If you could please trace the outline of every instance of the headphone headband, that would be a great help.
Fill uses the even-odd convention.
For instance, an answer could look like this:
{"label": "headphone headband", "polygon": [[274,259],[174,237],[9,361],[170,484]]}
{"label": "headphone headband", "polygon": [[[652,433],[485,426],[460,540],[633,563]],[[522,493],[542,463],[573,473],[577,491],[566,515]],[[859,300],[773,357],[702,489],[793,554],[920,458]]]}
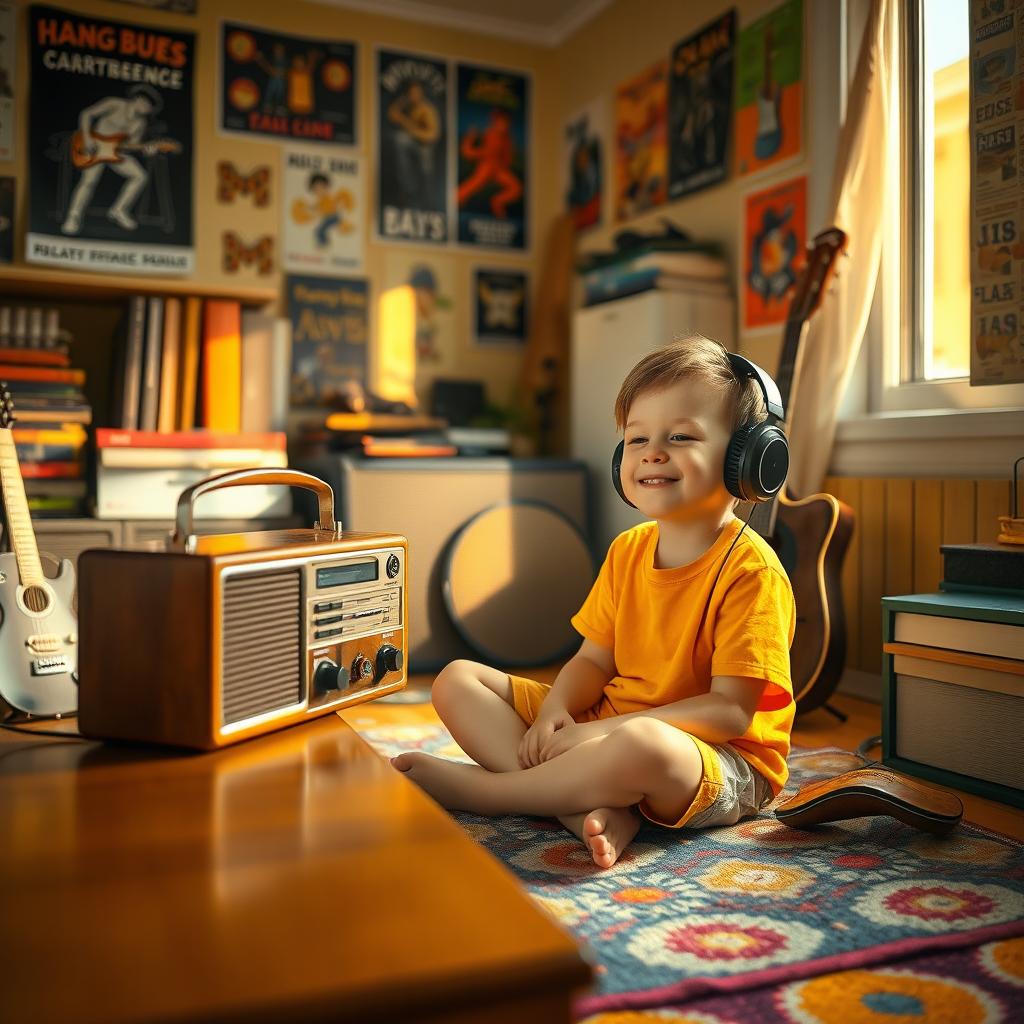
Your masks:
{"label": "headphone headband", "polygon": [[731,352],[727,352],[729,363],[737,379],[741,381],[748,378],[752,378],[757,382],[764,397],[769,416],[780,422],[785,420],[785,415],[780,392],[775,382],[769,374],[750,360],[738,354]]}

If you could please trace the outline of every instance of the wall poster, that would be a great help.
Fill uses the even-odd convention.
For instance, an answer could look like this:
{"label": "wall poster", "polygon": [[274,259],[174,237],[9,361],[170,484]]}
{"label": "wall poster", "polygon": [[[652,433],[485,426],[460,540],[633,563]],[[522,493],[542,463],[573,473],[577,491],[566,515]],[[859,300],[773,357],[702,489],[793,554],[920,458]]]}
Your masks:
{"label": "wall poster", "polygon": [[615,112],[616,136],[615,169],[615,220],[624,221],[665,202],[667,194],[667,63],[663,59],[642,73],[622,83],[617,90]]}

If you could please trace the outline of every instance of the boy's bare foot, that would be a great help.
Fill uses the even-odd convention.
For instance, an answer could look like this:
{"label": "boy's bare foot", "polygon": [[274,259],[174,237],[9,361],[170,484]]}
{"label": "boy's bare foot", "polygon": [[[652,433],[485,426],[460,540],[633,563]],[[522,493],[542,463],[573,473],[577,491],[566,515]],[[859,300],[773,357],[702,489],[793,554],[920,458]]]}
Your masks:
{"label": "boy's bare foot", "polygon": [[590,851],[595,864],[604,869],[614,865],[634,838],[640,826],[639,816],[629,807],[619,808],[600,808],[587,814],[567,816],[560,819],[565,826],[580,838]]}

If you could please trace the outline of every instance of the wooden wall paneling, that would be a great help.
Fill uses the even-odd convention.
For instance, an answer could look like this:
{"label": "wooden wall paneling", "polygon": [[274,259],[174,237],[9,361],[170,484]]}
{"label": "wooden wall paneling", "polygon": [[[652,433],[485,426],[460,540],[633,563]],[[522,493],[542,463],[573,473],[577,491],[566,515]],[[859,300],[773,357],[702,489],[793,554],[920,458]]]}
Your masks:
{"label": "wooden wall paneling", "polygon": [[941,576],[941,557],[940,546],[942,542],[943,514],[942,481],[936,479],[914,480],[913,589],[914,593],[936,592]]}
{"label": "wooden wall paneling", "polygon": [[975,481],[962,479],[947,479],[942,481],[942,544],[960,544],[971,543],[975,541],[976,489]]}
{"label": "wooden wall paneling", "polygon": [[886,546],[885,523],[886,501],[886,480],[881,478],[866,478],[861,481],[861,507],[858,511],[861,525],[860,566],[860,605],[861,609],[860,668],[868,672],[879,672],[881,668],[881,599],[883,595]]}
{"label": "wooden wall paneling", "polygon": [[998,516],[1009,514],[1010,487],[1008,480],[978,480],[977,484],[976,497],[976,517],[975,540],[979,543],[995,543],[999,531]]}
{"label": "wooden wall paneling", "polygon": [[914,480],[893,478],[886,481],[885,521],[886,544],[884,586],[886,595],[910,593],[914,582]]}

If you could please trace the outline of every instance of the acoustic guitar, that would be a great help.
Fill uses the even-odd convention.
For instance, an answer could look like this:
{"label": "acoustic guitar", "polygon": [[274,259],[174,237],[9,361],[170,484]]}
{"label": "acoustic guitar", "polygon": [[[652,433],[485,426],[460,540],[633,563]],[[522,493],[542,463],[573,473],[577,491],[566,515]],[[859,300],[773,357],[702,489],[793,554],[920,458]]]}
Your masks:
{"label": "acoustic guitar", "polygon": [[[773,500],[755,506],[749,524],[770,542],[787,572],[793,588],[797,615],[795,635],[791,650],[791,671],[797,715],[824,706],[837,686],[844,667],[846,648],[845,620],[840,575],[854,525],[853,510],[832,495],[821,493],[797,499],[784,488]],[[819,307],[839,255],[846,250],[846,234],[837,228],[830,228],[814,238],[806,265],[797,282],[787,319],[779,368],[776,377],[784,408],[789,409],[794,370],[805,324]]]}
{"label": "acoustic guitar", "polygon": [[81,171],[97,164],[118,163],[124,159],[123,154],[136,152],[157,153],[180,153],[182,148],[179,142],[172,140],[157,140],[141,142],[128,142],[126,133],[116,133],[108,135],[92,133],[92,146],[86,146],[81,131],[76,131],[71,140],[71,159],[74,166]]}
{"label": "acoustic guitar", "polygon": [[74,713],[77,708],[77,623],[74,611],[75,575],[71,561],[61,560],[57,577],[48,580],[44,575],[29,512],[12,430],[14,419],[13,402],[5,384],[0,384],[0,479],[12,553],[0,554],[0,698],[18,713],[39,716],[53,716]]}

